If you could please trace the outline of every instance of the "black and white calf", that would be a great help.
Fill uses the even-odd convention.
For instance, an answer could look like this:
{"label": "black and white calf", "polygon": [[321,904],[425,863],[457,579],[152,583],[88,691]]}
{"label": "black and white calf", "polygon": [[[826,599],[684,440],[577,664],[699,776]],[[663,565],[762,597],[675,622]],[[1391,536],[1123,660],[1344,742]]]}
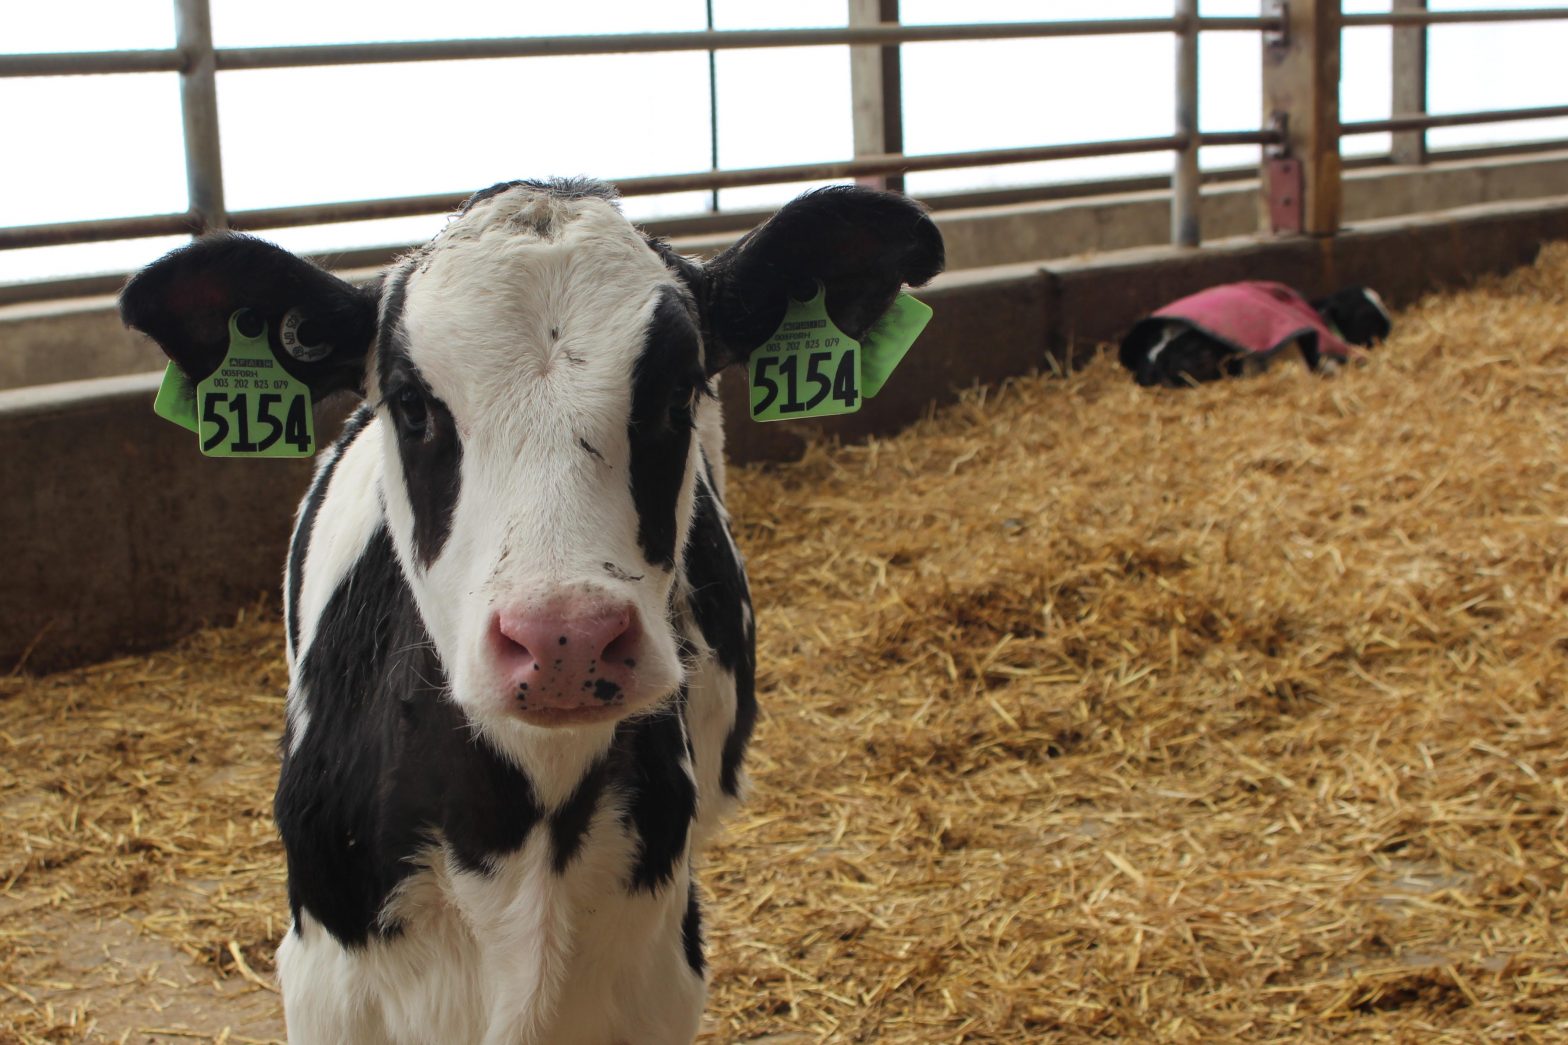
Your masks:
{"label": "black and white calf", "polygon": [[275,812],[287,853],[293,925],[278,953],[289,1031],[295,1042],[649,1043],[690,1041],[698,1027],[705,991],[701,916],[691,857],[742,788],[742,760],[754,719],[754,630],[745,574],[727,523],[716,374],[747,357],[780,324],[787,297],[825,285],[829,312],[846,334],[862,336],[886,310],[903,284],[924,284],[943,264],[942,238],[924,212],[903,198],[845,186],[804,195],[705,266],[682,258],[632,227],[605,186],[577,181],[505,183],[476,194],[430,244],[399,261],[376,286],[356,288],[265,242],[235,234],[203,239],[139,273],[121,297],[124,320],[152,336],[195,381],[214,371],[227,349],[227,318],[241,308],[266,321],[276,356],[318,396],[345,389],[366,399],[321,463],[298,515],[284,584],[291,679]]}
{"label": "black and white calf", "polygon": [[1181,387],[1264,371],[1280,356],[1299,355],[1310,369],[1330,374],[1390,334],[1393,322],[1380,296],[1370,287],[1350,287],[1313,302],[1286,285],[1263,281],[1247,281],[1210,287],[1172,302],[1136,323],[1122,339],[1118,358],[1142,386]]}

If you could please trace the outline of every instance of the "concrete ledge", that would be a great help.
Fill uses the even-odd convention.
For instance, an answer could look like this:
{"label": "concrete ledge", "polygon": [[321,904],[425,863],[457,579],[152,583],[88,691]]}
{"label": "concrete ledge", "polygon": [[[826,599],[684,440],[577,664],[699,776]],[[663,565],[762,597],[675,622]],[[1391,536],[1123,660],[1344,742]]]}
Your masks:
{"label": "concrete ledge", "polygon": [[[9,537],[9,568],[0,575],[0,671],[24,660],[28,670],[47,670],[157,646],[277,591],[291,518],[310,473],[309,462],[224,462],[201,458],[190,434],[156,418],[150,408],[159,377],[148,374],[0,392],[0,531]],[[1355,281],[1375,285],[1397,306],[1423,293],[1529,263],[1547,240],[1568,239],[1568,197],[1531,202],[1478,207],[1358,226],[1331,240],[1236,240],[1193,251],[1147,248],[1070,261],[1029,263],[946,273],[919,295],[935,307],[933,322],[894,382],[858,414],[817,422],[759,425],[749,422],[739,380],[724,384],[730,457],[738,462],[796,457],[811,438],[853,439],[896,431],[977,381],[989,383],[1082,355],[1098,342],[1115,340],[1130,323],[1170,299],[1214,283],[1246,278],[1280,279],[1315,294]],[[330,406],[317,416],[323,441],[342,412]]]}

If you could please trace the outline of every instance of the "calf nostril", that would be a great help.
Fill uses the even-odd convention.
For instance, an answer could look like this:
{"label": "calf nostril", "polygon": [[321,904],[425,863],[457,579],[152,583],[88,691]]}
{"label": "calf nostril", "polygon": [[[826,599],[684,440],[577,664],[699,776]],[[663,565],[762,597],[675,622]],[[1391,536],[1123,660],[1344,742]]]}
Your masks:
{"label": "calf nostril", "polygon": [[635,619],[628,618],[623,626],[602,646],[598,659],[607,663],[621,663],[632,668],[635,664],[635,655],[640,635],[640,629]]}

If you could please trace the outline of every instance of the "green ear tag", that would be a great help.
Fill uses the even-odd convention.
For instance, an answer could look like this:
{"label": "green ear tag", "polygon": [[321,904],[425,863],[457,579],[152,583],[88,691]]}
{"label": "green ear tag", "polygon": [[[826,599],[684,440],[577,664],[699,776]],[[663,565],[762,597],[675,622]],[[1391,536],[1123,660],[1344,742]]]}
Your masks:
{"label": "green ear tag", "polygon": [[264,323],[258,336],[250,337],[241,332],[238,322],[247,309],[235,312],[229,319],[229,349],[222,365],[196,387],[201,452],[210,457],[309,457],[314,451],[313,420],[309,388],[284,370],[272,352]]}
{"label": "green ear tag", "polygon": [[163,418],[195,433],[198,429],[194,388],[189,378],[176,364],[170,362],[166,367],[154,404],[154,413]]}
{"label": "green ear tag", "polygon": [[780,326],[770,339],[752,353],[749,362],[751,418],[759,422],[855,413],[861,408],[860,344],[840,331],[827,315],[823,286],[819,282],[814,296],[804,303],[791,298]]}
{"label": "green ear tag", "polygon": [[862,360],[861,364],[862,392],[867,398],[876,396],[932,317],[933,309],[908,294],[900,293],[894,303],[866,335],[861,344]]}

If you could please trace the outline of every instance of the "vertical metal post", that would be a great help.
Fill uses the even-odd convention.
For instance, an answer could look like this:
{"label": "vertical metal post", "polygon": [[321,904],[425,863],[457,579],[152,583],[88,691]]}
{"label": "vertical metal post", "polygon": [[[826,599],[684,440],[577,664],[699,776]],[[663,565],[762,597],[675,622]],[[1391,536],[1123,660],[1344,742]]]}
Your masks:
{"label": "vertical metal post", "polygon": [[1175,16],[1183,23],[1177,32],[1175,133],[1185,139],[1185,144],[1176,152],[1172,183],[1171,235],[1173,246],[1196,247],[1201,243],[1201,179],[1199,163],[1199,65],[1198,0],[1176,0]]}
{"label": "vertical metal post", "polygon": [[[1392,114],[1397,115],[1423,115],[1427,113],[1428,31],[1427,26],[1395,26],[1392,31]],[[1427,162],[1427,136],[1424,128],[1410,131],[1395,132],[1392,137],[1392,159],[1397,164],[1419,165]],[[1393,0],[1392,9],[1394,13],[1427,11],[1428,0]]]}
{"label": "vertical metal post", "polygon": [[188,192],[191,217],[199,232],[228,228],[228,222],[224,199],[211,18],[208,0],[174,0],[178,49],[182,52],[184,64],[181,74],[181,98]]}
{"label": "vertical metal post", "polygon": [[[708,67],[710,114],[710,168],[716,172],[719,168],[719,138],[717,104],[718,100],[716,69],[716,52],[710,49],[707,53]],[[714,0],[706,0],[706,27],[709,32],[715,31]],[[720,210],[719,199],[719,190],[715,188],[710,191],[709,210],[716,213]]]}
{"label": "vertical metal post", "polygon": [[[899,45],[850,47],[854,140],[854,152],[857,157],[882,153],[903,153],[901,65]],[[900,22],[899,0],[848,0],[848,23],[851,27]],[[899,192],[904,191],[904,177],[898,173],[859,179],[860,183]]]}
{"label": "vertical metal post", "polygon": [[1286,137],[1281,157],[1272,157],[1264,169],[1265,190],[1261,203],[1265,230],[1280,224],[1271,221],[1270,175],[1287,165],[1277,162],[1282,158],[1298,165],[1303,183],[1299,194],[1300,230],[1308,235],[1331,236],[1337,232],[1341,218],[1341,163],[1339,151],[1340,25],[1340,0],[1265,0],[1265,14],[1284,16],[1285,32],[1266,35],[1263,53],[1264,126],[1280,127]]}

